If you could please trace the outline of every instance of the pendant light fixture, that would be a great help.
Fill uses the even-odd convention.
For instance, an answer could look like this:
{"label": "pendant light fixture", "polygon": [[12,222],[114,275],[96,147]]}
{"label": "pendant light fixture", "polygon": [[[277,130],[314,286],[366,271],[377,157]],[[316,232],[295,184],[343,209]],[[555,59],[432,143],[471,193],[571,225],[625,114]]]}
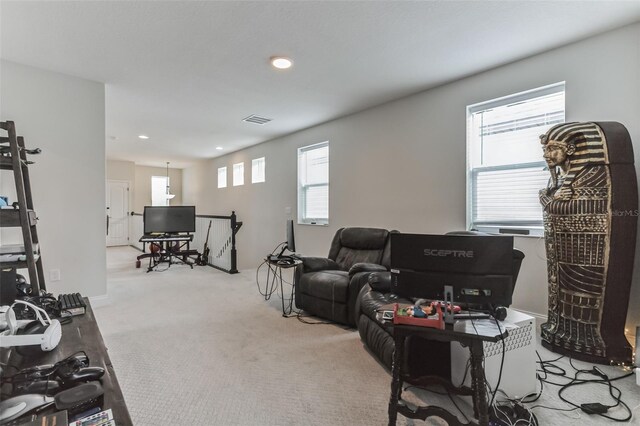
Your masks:
{"label": "pendant light fixture", "polygon": [[166,198],[169,200],[173,199],[175,196],[175,194],[171,194],[170,192],[169,177],[169,162],[166,162],[167,166],[167,175],[166,184],[167,182],[166,189]]}

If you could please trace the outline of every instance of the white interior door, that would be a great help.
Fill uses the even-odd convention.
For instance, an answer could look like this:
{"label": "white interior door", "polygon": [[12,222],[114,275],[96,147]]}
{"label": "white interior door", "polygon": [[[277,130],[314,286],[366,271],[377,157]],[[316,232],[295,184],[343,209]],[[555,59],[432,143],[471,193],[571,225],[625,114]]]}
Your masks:
{"label": "white interior door", "polygon": [[129,241],[129,218],[128,214],[129,188],[129,183],[125,181],[121,181],[107,180],[106,220],[107,224],[106,231],[106,246],[128,245]]}

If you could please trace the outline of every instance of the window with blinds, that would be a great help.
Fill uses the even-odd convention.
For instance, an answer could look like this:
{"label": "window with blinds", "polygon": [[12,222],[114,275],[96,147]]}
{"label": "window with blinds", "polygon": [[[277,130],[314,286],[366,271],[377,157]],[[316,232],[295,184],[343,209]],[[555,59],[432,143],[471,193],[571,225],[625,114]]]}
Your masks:
{"label": "window with blinds", "polygon": [[217,187],[219,188],[223,188],[227,187],[227,167],[222,167],[218,168],[218,178]]}
{"label": "window with blinds", "polygon": [[329,190],[329,142],[323,142],[298,149],[298,223],[305,224],[315,224],[324,225],[328,224],[329,214],[328,202]]}
{"label": "window with blinds", "polygon": [[565,122],[565,84],[560,83],[467,107],[468,122],[467,131],[468,165],[468,220],[470,228],[488,232],[534,235],[542,235],[542,211],[538,196],[539,190],[546,187],[549,177],[538,136],[544,134],[552,125]]}
{"label": "window with blinds", "polygon": [[265,182],[265,156],[260,158],[254,159],[252,161],[252,183],[260,183]]}

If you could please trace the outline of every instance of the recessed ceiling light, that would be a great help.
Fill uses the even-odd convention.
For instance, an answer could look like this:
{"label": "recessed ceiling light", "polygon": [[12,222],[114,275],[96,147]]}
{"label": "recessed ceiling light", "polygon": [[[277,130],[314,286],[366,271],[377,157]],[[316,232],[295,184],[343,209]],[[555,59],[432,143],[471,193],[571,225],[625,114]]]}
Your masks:
{"label": "recessed ceiling light", "polygon": [[139,135],[138,137],[139,139],[143,139],[144,140],[149,139],[149,136],[145,135]]}
{"label": "recessed ceiling light", "polygon": [[214,148],[217,150],[223,150],[223,147],[217,146],[219,147]]}
{"label": "recessed ceiling light", "polygon": [[286,57],[277,57],[275,56],[270,59],[272,66],[278,69],[287,69],[291,67],[293,63],[292,60]]}

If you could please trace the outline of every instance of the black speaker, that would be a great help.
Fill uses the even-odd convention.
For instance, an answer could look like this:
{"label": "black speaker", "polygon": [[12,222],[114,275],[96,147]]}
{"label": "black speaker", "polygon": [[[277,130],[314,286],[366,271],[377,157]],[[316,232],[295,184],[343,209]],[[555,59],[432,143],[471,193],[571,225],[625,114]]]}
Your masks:
{"label": "black speaker", "polygon": [[70,416],[71,416],[87,409],[97,406],[102,406],[103,402],[103,389],[100,383],[96,381],[91,382],[78,385],[70,389],[58,393],[55,397],[55,405],[58,410],[67,410]]}
{"label": "black speaker", "polygon": [[16,287],[17,277],[16,270],[12,268],[8,269],[4,269],[0,270],[0,305],[11,305],[15,301],[17,293]]}

